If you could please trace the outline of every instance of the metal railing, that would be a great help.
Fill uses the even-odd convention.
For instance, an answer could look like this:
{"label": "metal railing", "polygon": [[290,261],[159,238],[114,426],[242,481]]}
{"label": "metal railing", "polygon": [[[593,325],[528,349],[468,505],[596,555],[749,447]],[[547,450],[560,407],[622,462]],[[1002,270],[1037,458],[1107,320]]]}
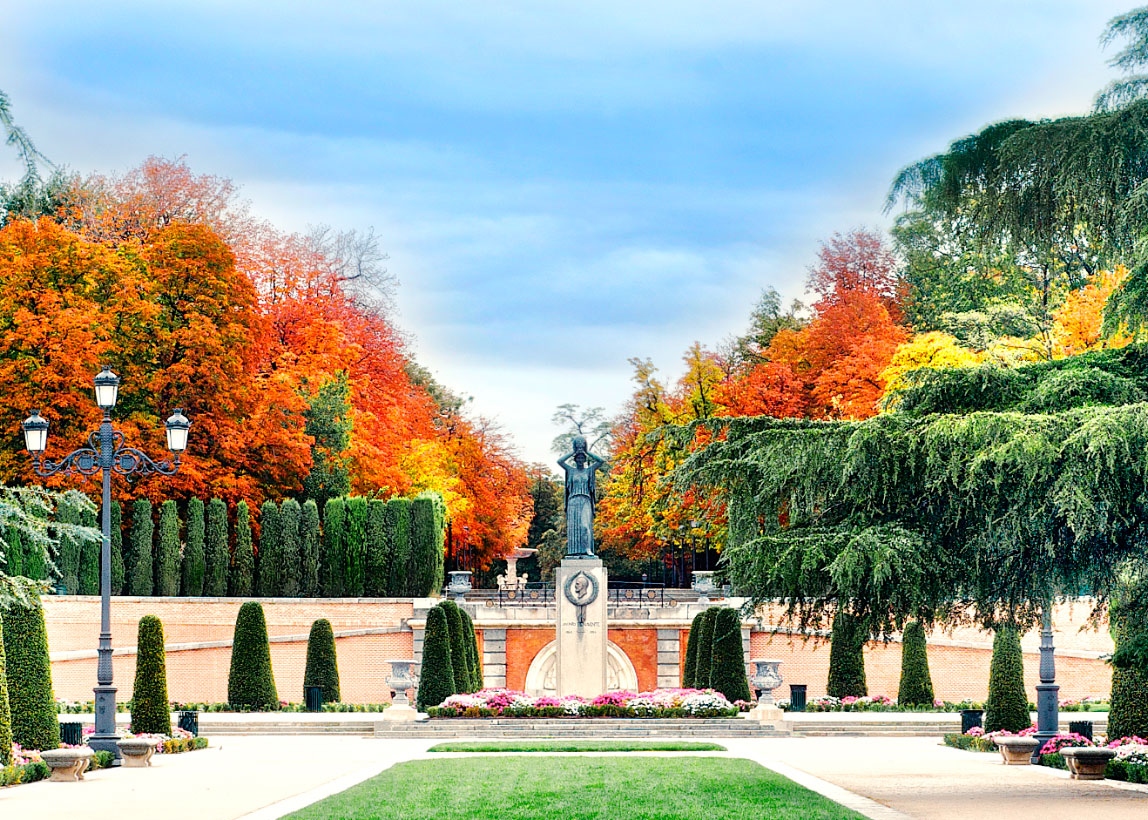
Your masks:
{"label": "metal railing", "polygon": [[[609,585],[607,592],[608,606],[612,608],[631,607],[657,607],[674,606],[677,602],[667,596],[664,585],[638,582],[618,582]],[[501,608],[510,607],[554,607],[557,603],[553,584],[529,583],[524,588],[515,590],[499,589],[487,599],[487,604]]]}

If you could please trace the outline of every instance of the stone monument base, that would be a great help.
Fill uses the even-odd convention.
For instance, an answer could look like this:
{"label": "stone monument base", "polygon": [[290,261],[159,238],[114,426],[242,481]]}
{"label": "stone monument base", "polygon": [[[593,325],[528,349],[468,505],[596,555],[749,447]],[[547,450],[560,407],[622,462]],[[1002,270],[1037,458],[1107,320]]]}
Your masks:
{"label": "stone monument base", "polygon": [[573,557],[567,556],[556,570],[555,595],[557,602],[557,627],[556,631],[557,659],[556,679],[558,696],[576,695],[594,697],[603,694],[607,687],[607,572],[601,560],[595,557]]}
{"label": "stone monument base", "polygon": [[405,704],[394,704],[383,710],[382,719],[385,722],[415,722],[418,718],[419,714],[415,708]]}

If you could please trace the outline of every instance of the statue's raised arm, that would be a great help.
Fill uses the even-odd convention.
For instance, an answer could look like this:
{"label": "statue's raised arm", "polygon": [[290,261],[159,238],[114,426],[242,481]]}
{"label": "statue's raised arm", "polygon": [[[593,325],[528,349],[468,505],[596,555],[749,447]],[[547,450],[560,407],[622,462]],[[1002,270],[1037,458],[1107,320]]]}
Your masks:
{"label": "statue's raised arm", "polygon": [[596,485],[595,474],[605,461],[589,451],[584,436],[576,436],[572,441],[573,451],[561,457],[557,463],[565,471],[565,507],[567,523],[567,539],[566,556],[594,557],[593,523],[596,500]]}

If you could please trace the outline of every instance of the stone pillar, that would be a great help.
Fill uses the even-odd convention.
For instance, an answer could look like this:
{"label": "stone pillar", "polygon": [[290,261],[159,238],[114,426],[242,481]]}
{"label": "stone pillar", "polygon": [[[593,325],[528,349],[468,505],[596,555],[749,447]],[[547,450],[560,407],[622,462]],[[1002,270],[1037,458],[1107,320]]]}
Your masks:
{"label": "stone pillar", "polygon": [[680,629],[676,627],[667,629],[657,628],[657,688],[676,688],[680,686]]}
{"label": "stone pillar", "polygon": [[484,628],[482,629],[483,641],[483,656],[482,660],[484,677],[484,688],[505,688],[507,676],[506,637],[507,630],[503,628]]}
{"label": "stone pillar", "polygon": [[606,692],[607,670],[607,572],[600,559],[566,557],[556,571],[555,596],[557,600],[557,690],[559,696],[574,695],[593,697]]}

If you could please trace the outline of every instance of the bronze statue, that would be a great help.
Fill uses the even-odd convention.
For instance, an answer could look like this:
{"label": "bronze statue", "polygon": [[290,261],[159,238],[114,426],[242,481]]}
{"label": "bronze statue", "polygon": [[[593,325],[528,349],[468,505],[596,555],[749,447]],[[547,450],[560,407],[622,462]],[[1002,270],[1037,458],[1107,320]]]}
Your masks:
{"label": "bronze statue", "polygon": [[565,505],[567,528],[567,543],[565,556],[570,557],[594,557],[593,522],[596,499],[596,473],[604,464],[604,460],[589,451],[585,437],[577,435],[572,441],[573,451],[564,456],[556,462],[565,470]]}

